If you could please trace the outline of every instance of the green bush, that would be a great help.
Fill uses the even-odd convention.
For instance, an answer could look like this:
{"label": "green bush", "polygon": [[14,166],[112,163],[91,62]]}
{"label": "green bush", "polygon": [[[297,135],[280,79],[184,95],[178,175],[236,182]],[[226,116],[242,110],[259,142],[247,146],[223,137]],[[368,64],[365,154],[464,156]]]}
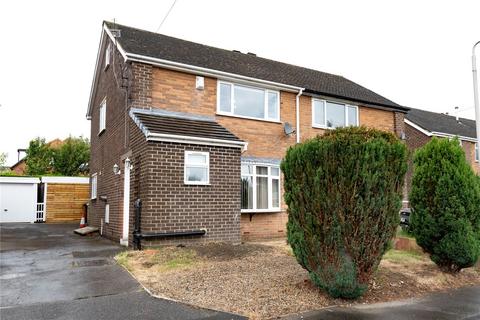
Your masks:
{"label": "green bush", "polygon": [[477,178],[466,160],[464,152],[457,139],[451,140],[433,138],[430,142],[416,152],[414,158],[414,167],[411,192],[409,199],[413,210],[411,218],[412,230],[417,242],[438,266],[447,271],[455,272],[475,264],[480,254],[480,185]]}
{"label": "green bush", "polygon": [[285,200],[288,205],[288,221],[287,228],[288,240],[299,264],[308,271],[313,282],[334,297],[355,298],[363,294],[367,288],[369,280],[379,263],[396,231],[399,221],[399,210],[401,206],[401,194],[406,168],[406,148],[393,134],[363,127],[349,127],[329,131],[324,135],[294,146],[289,149],[281,166],[284,175]]}

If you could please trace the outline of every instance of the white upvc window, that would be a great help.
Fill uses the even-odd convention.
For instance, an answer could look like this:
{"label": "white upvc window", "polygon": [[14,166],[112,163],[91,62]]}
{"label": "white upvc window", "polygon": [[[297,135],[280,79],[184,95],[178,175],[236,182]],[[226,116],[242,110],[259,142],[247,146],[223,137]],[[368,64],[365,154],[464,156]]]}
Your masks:
{"label": "white upvc window", "polygon": [[259,120],[272,121],[276,122],[280,121],[280,96],[278,91],[226,82],[222,81],[218,81],[217,90],[217,114],[226,115]]}
{"label": "white upvc window", "polygon": [[346,104],[319,99],[312,98],[312,126],[319,128],[333,128],[349,126],[358,126],[359,122],[358,107],[356,106]]}
{"label": "white upvc window", "polygon": [[97,197],[97,173],[93,173],[91,177],[91,199],[96,199]]}
{"label": "white upvc window", "polygon": [[280,168],[276,166],[260,164],[255,164],[243,163],[241,167],[241,212],[273,212],[280,211]]}
{"label": "white upvc window", "polygon": [[100,105],[99,112],[99,134],[103,132],[106,128],[106,109],[107,105],[106,102],[106,98],[105,98]]}
{"label": "white upvc window", "polygon": [[475,161],[478,162],[480,161],[480,152],[479,143],[477,143],[479,142],[475,143]]}
{"label": "white upvc window", "polygon": [[104,68],[106,69],[110,64],[111,50],[111,44],[108,44],[106,49],[105,52],[105,64]]}
{"label": "white upvc window", "polygon": [[201,185],[205,185],[209,184],[209,152],[185,151],[184,170],[184,184]]}

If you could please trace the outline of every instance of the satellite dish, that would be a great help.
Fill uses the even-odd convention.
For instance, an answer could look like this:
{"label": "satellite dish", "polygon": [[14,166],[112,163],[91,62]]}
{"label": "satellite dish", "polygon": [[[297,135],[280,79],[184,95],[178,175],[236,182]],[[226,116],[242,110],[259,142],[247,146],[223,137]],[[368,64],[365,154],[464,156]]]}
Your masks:
{"label": "satellite dish", "polygon": [[284,124],[284,131],[286,135],[290,135],[294,133],[295,133],[295,131],[291,125],[290,123],[286,122]]}

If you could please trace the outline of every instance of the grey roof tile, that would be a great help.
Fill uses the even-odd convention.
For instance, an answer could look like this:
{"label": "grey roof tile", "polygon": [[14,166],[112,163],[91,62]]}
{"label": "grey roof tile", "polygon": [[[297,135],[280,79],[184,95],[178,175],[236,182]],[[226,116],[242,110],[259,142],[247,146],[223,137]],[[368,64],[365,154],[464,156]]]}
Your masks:
{"label": "grey roof tile", "polygon": [[137,125],[145,132],[145,130],[151,133],[158,134],[164,134],[180,136],[187,136],[203,138],[224,140],[229,141],[241,142],[243,141],[228,130],[213,120],[196,118],[190,118],[183,116],[179,116],[174,113],[169,114],[165,113],[161,114],[154,111],[132,109],[130,113]]}
{"label": "grey roof tile", "polygon": [[306,92],[329,96],[337,98],[343,98],[407,112],[408,108],[400,105],[368,89],[341,76],[276,61],[256,56],[213,47],[147,31],[108,22],[104,23],[111,29],[117,29],[121,30],[121,35],[117,40],[126,52],[195,66],[259,79],[304,88]]}
{"label": "grey roof tile", "polygon": [[424,110],[411,108],[409,112],[406,114],[405,118],[426,130],[432,132],[437,132],[473,138],[476,138],[476,134],[475,121],[470,119],[460,118],[457,122],[456,117],[439,113],[432,112]]}

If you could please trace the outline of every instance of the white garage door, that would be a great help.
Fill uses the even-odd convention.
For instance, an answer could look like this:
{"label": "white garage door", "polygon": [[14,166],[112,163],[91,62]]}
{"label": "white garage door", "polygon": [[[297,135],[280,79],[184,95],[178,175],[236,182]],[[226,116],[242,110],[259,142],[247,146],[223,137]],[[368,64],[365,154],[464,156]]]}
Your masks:
{"label": "white garage door", "polygon": [[6,183],[0,181],[0,223],[9,222],[34,222],[36,217],[37,183],[26,183],[26,181],[22,181],[21,183]]}

